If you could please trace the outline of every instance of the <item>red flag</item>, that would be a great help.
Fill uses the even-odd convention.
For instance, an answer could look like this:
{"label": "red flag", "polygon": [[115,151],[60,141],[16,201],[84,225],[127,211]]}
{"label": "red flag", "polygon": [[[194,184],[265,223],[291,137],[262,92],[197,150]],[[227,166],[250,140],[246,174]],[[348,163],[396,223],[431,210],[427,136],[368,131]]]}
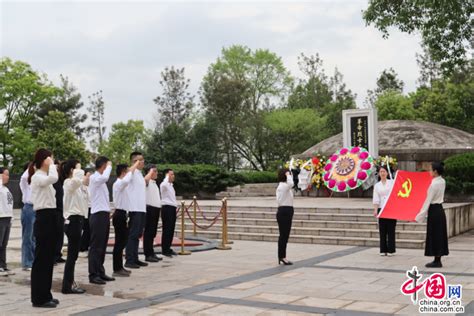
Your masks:
{"label": "red flag", "polygon": [[397,171],[393,186],[387,201],[378,216],[380,218],[385,218],[409,221],[415,221],[415,217],[419,212],[427,197],[427,192],[432,180],[432,178],[429,172],[419,172]]}

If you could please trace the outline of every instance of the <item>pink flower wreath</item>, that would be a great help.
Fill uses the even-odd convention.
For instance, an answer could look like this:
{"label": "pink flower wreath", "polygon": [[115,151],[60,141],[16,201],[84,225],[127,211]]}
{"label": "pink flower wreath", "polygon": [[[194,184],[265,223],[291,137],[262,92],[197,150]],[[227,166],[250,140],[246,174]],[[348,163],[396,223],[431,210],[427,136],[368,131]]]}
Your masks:
{"label": "pink flower wreath", "polygon": [[328,159],[324,168],[323,179],[325,185],[331,190],[338,192],[345,192],[359,187],[369,177],[372,172],[374,161],[367,150],[361,147],[350,147],[346,148],[343,148],[336,152]]}

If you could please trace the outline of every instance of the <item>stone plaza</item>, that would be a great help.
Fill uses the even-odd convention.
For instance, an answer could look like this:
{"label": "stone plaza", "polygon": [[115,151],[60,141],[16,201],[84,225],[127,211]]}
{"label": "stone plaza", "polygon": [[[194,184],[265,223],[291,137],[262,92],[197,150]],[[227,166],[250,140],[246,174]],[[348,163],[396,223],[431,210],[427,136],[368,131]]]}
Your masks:
{"label": "stone plaza", "polygon": [[[79,257],[76,267],[76,282],[88,292],[83,295],[63,295],[60,291],[64,265],[55,266],[53,281],[53,295],[61,301],[60,305],[54,310],[41,310],[30,307],[30,273],[20,269],[21,226],[19,219],[19,210],[15,210],[11,236],[7,254],[9,266],[16,274],[0,278],[0,314],[7,315],[49,314],[54,315],[116,315],[120,314],[143,315],[332,315],[418,315],[418,305],[414,305],[408,296],[401,294],[400,287],[407,279],[406,272],[414,266],[418,267],[424,278],[435,272],[444,273],[447,284],[462,284],[462,302],[466,315],[474,313],[474,234],[472,230],[449,239],[450,255],[443,258],[443,269],[426,269],[423,265],[431,259],[423,256],[423,248],[410,249],[398,247],[395,257],[380,257],[378,248],[348,244],[293,243],[291,239],[288,248],[288,257],[295,263],[291,266],[277,265],[277,243],[270,241],[233,240],[232,250],[212,250],[193,253],[189,256],[165,257],[163,261],[133,271],[131,277],[118,279],[104,286],[88,284],[87,258]],[[305,207],[314,207],[314,203],[324,203],[327,208],[346,207],[349,203],[355,208],[367,208],[371,201],[367,200],[297,198],[295,202],[296,214]],[[229,207],[261,206],[271,208],[275,199],[257,198],[229,199]],[[199,201],[202,208],[207,209],[218,206],[220,201]],[[111,255],[107,255],[105,265],[107,272],[112,270]],[[261,212],[261,208],[253,208],[253,212]]]}

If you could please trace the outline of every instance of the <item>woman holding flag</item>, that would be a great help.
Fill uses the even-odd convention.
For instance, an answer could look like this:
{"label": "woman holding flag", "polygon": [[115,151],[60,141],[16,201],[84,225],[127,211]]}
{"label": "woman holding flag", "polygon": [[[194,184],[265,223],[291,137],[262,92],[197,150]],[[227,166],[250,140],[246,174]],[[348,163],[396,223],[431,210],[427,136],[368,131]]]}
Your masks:
{"label": "woman holding flag", "polygon": [[[390,170],[389,170],[388,164],[380,166],[378,173],[381,180],[375,184],[373,194],[374,216],[377,216],[387,201],[393,186],[393,180],[389,179]],[[395,231],[397,219],[379,218],[378,221],[380,240],[380,256],[392,256],[396,253],[395,244]]]}
{"label": "woman holding flag", "polygon": [[434,261],[424,265],[427,267],[435,268],[442,267],[441,256],[445,256],[449,254],[446,216],[442,204],[444,201],[444,194],[446,185],[445,180],[441,177],[444,172],[444,162],[433,162],[431,168],[431,175],[433,178],[430,186],[428,190],[427,197],[419,213],[416,217],[416,222],[424,222],[427,217],[427,227],[425,247],[425,256],[434,256]]}

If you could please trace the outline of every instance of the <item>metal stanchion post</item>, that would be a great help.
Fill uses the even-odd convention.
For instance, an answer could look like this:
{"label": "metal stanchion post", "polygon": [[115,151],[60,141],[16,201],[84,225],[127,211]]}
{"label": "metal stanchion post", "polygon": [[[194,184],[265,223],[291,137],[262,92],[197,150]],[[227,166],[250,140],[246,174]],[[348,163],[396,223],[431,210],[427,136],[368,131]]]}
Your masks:
{"label": "metal stanchion post", "polygon": [[225,197],[222,201],[222,238],[221,245],[218,246],[217,249],[224,250],[229,250],[232,248],[231,247],[226,245],[227,241],[227,224],[226,226],[227,218],[226,220],[227,214],[226,204],[226,200]]}
{"label": "metal stanchion post", "polygon": [[225,243],[228,244],[233,244],[233,241],[230,241],[228,238],[228,207],[227,200],[226,198],[224,202],[225,206],[224,205],[225,211],[224,210],[225,215]]}
{"label": "metal stanchion post", "polygon": [[181,203],[181,251],[177,253],[180,255],[189,255],[192,253],[189,251],[184,250],[185,236],[185,220],[184,222],[185,214],[185,203],[183,200]]}
{"label": "metal stanchion post", "polygon": [[193,233],[195,237],[197,233],[197,225],[196,227],[197,219],[197,204],[196,196],[194,196],[193,199],[193,216],[194,220],[193,227]]}

